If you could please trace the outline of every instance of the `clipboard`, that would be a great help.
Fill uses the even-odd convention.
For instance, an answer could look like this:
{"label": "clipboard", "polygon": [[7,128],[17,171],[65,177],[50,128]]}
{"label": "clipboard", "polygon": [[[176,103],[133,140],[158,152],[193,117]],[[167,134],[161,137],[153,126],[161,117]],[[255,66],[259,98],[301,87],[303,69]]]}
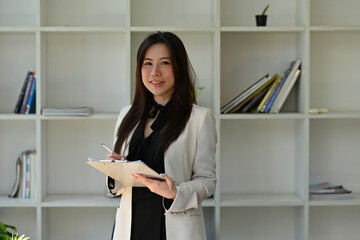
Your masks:
{"label": "clipboard", "polygon": [[164,177],[152,169],[140,160],[136,161],[118,161],[114,162],[110,160],[97,160],[89,158],[90,161],[87,161],[88,164],[93,167],[114,179],[122,184],[122,185],[130,187],[145,187],[145,185],[137,181],[131,177],[131,174],[139,173],[149,178],[152,178],[157,180],[164,181]]}

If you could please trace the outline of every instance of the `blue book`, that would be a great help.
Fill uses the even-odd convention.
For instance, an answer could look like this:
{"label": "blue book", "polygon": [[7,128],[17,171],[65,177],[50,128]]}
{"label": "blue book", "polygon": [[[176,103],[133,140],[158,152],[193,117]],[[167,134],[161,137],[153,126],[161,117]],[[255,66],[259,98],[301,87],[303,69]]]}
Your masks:
{"label": "blue book", "polygon": [[33,82],[31,88],[30,93],[26,107],[25,114],[35,113],[36,99],[36,78],[34,75],[33,80]]}
{"label": "blue book", "polygon": [[292,65],[287,70],[280,82],[279,86],[274,93],[271,98],[269,102],[266,106],[265,113],[269,113],[273,104],[275,101],[280,91],[288,77],[291,71],[293,64],[292,62]]}

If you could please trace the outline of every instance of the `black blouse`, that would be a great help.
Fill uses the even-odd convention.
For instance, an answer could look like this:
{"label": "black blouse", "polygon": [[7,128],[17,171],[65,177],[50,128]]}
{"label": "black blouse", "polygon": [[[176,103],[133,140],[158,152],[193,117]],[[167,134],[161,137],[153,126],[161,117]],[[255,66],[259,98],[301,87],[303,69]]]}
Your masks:
{"label": "black blouse", "polygon": [[[132,213],[131,236],[131,240],[141,240],[146,239],[159,240],[165,240],[166,238],[165,220],[163,204],[163,197],[151,192],[147,187],[134,187],[132,191]],[[148,137],[144,138],[145,125],[138,125],[132,137],[129,148],[129,152],[126,158],[128,161],[141,160],[158,173],[164,173],[164,152],[162,149],[156,158],[154,152],[156,144],[154,137],[164,126],[168,118],[169,107],[171,106],[172,101],[170,101],[164,106],[157,104],[154,100],[154,110],[150,113],[149,118],[154,118],[159,110],[160,112],[156,119],[150,127],[153,131]],[[165,199],[166,208],[171,205],[172,201]]]}

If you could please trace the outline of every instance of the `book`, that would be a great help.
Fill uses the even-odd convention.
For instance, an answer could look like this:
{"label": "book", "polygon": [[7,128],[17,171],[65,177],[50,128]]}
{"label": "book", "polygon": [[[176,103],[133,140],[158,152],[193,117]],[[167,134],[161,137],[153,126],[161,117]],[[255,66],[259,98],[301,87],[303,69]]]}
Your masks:
{"label": "book", "polygon": [[111,161],[113,160],[98,160],[91,158],[89,158],[88,164],[119,182],[125,186],[142,187],[146,186],[131,177],[131,174],[140,173],[147,177],[152,178],[163,181],[165,180],[163,176],[156,172],[145,164],[145,163],[140,160],[135,161],[117,160]]}
{"label": "book", "polygon": [[271,110],[273,105],[275,102],[278,96],[278,95],[283,87],[290,73],[293,66],[294,62],[292,62],[289,68],[285,71],[281,80],[277,86],[276,85],[276,90],[274,90],[274,92],[271,97],[267,105],[266,104],[266,108],[263,112],[270,113]]}
{"label": "book", "polygon": [[279,113],[279,112],[292,88],[294,85],[300,74],[300,70],[299,69],[301,65],[301,60],[297,60],[292,63],[292,67],[291,71],[288,76],[273,105],[270,111],[270,113]]}
{"label": "book", "polygon": [[273,84],[268,84],[266,87],[257,94],[241,108],[240,111],[241,113],[252,112],[256,112],[256,109],[252,110],[255,106],[259,106],[258,105],[268,91],[272,85]]}
{"label": "book", "polygon": [[26,156],[25,168],[26,170],[25,180],[26,178],[25,183],[25,198],[30,198],[30,156],[28,153]]}
{"label": "book", "polygon": [[240,109],[242,106],[254,96],[257,94],[260,88],[260,91],[267,85],[270,79],[269,74],[266,74],[254,83],[249,87],[243,91],[229,102],[221,108],[221,113],[233,113]]}
{"label": "book", "polygon": [[21,169],[22,173],[21,184],[20,188],[21,190],[20,194],[20,198],[24,199],[26,195],[26,164],[27,154],[28,153],[24,152],[21,154],[23,155],[22,160],[23,158]]}
{"label": "book", "polygon": [[266,94],[258,106],[256,110],[256,112],[261,112],[261,110],[265,104],[275,87],[277,85],[280,78],[280,75],[276,74],[274,77],[276,78],[273,83],[272,83],[270,88],[266,93]]}
{"label": "book", "polygon": [[15,180],[11,193],[7,196],[10,198],[15,198],[18,194],[20,186],[21,176],[22,157],[22,154],[17,158],[16,165],[15,169],[16,169]]}
{"label": "book", "polygon": [[16,105],[14,109],[14,113],[20,113],[21,108],[25,93],[28,83],[29,80],[31,75],[32,75],[32,72],[28,71],[25,78],[24,82],[19,95]]}
{"label": "book", "polygon": [[35,198],[36,185],[35,180],[36,179],[35,172],[35,167],[36,153],[34,150],[31,154],[30,152],[30,198],[33,199]]}
{"label": "book", "polygon": [[25,114],[28,114],[35,113],[36,99],[36,78],[34,75],[32,87],[31,88],[30,93],[27,104],[26,105]]}
{"label": "book", "polygon": [[30,93],[34,78],[35,74],[35,72],[31,72],[33,73],[31,74],[25,91],[24,99],[23,99],[20,111],[20,113],[25,114],[26,107]]}
{"label": "book", "polygon": [[312,199],[338,199],[351,198],[352,196],[352,191],[349,190],[345,188],[341,185],[337,185],[333,186],[328,182],[324,182],[315,184],[309,186],[309,198]]}
{"label": "book", "polygon": [[16,172],[14,185],[12,190],[8,196],[10,198],[23,198],[21,199],[29,198],[33,198],[35,191],[35,162],[36,150],[28,150],[20,153],[17,159],[16,164]]}
{"label": "book", "polygon": [[352,194],[350,193],[344,193],[340,194],[310,194],[309,197],[312,200],[329,200],[334,199],[332,200],[339,199],[348,199],[352,198]]}
{"label": "book", "polygon": [[44,108],[42,109],[42,113],[43,115],[54,116],[67,116],[65,115],[74,116],[89,116],[92,112],[92,108],[90,107],[76,107],[74,108]]}

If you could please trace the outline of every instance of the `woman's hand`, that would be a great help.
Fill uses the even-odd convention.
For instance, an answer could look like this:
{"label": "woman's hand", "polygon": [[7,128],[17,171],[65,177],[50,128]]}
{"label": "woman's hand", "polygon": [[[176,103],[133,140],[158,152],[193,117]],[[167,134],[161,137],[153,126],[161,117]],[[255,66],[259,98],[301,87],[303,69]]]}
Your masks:
{"label": "woman's hand", "polygon": [[115,152],[113,152],[107,155],[108,160],[109,159],[116,160],[125,160],[125,156],[121,156],[121,155]]}
{"label": "woman's hand", "polygon": [[136,180],[142,183],[150,189],[150,191],[166,198],[170,199],[174,199],[176,196],[177,190],[174,184],[174,182],[172,178],[170,178],[167,174],[163,174],[165,181],[161,181],[149,178],[146,177],[141,174],[132,174],[131,176]]}

